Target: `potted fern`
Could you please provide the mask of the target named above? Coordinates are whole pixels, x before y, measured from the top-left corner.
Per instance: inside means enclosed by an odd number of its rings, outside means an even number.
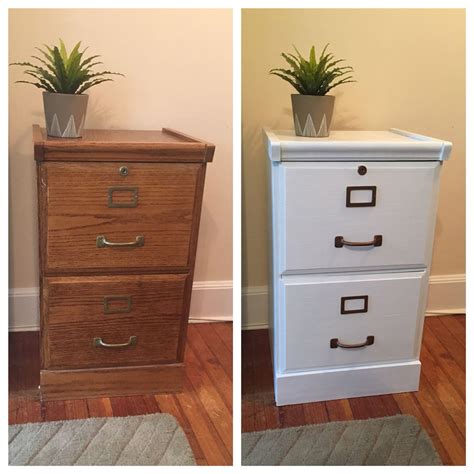
[[[314,45],[310,51],[309,60],[304,59],[295,46],[296,54],[286,53],[281,54],[289,65],[291,69],[273,68],[269,73],[280,77],[291,84],[299,93],[291,95],[295,132],[298,136],[321,137],[329,136],[330,126],[334,108],[335,96],[327,95],[330,90],[339,85],[354,81],[351,74],[353,70],[350,66],[338,66],[344,59],[334,60],[334,55],[326,52],[328,44],[324,48],[318,60],[316,58]]]
[[[84,93],[92,87],[112,79],[106,76],[115,75],[124,75],[119,73],[107,71],[96,72],[91,69],[102,62],[94,60],[101,56],[95,55],[84,58],[85,49],[79,52],[81,42],[77,43],[69,54],[63,41],[59,39],[59,46],[52,46],[44,45],[46,49],[36,48],[44,57],[32,56],[39,64],[34,64],[30,62],[17,62],[9,64],[27,67],[24,73],[34,79],[34,81],[20,80],[15,82],[31,84],[38,88],[43,90],[43,99],[46,127],[48,136],[74,138],[80,137],[84,125],[88,100],[88,95]]]

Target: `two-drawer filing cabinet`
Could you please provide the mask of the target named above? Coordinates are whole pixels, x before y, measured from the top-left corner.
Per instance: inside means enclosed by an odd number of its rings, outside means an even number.
[[[324,139],[296,137],[293,132],[264,130],[269,169],[271,254],[270,263],[270,329],[276,403],[280,405],[418,390],[421,365],[419,359],[436,217],[438,188],[442,162],[448,159],[452,143],[394,129],[386,132],[336,131]]]
[[[40,267],[41,356],[40,390],[42,399],[64,399],[181,390],[184,371],[183,361],[206,166],[213,157],[215,146],[172,130],[149,131],[86,130],[80,139],[61,139],[48,137],[43,129],[33,126],[34,150],[37,164]]]

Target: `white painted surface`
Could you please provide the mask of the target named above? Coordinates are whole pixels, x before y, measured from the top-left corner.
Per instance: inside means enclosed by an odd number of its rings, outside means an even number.
[[[233,298],[232,297],[233,285],[232,281],[208,281],[206,282],[194,282],[192,293],[190,315],[190,322],[227,321],[232,321]],[[16,288],[9,291],[9,331],[34,331],[39,330],[39,288]]]
[[[292,132],[274,132],[266,130],[264,134],[267,146],[271,195],[271,244],[270,332],[274,347],[273,356],[275,391],[278,405],[418,390],[420,369],[419,359],[434,232],[441,161],[449,158],[451,143],[397,130],[386,132],[332,132],[328,139],[295,138]],[[346,207],[346,186],[377,186],[376,207]],[[347,295],[370,294],[369,313],[358,316],[338,314],[342,293]],[[383,235],[382,247],[336,248],[333,241],[339,235],[350,241],[371,241],[375,235]],[[345,343],[361,343],[369,335],[376,336],[373,346],[356,349],[330,349],[329,340],[336,337]],[[358,165],[367,166],[367,175],[358,175]]]
[[[440,162],[407,163],[403,162],[348,162],[318,163],[282,163],[280,169],[284,193],[279,207],[283,231],[280,272],[344,270],[354,267],[360,268],[389,266],[412,267],[430,266],[440,169]],[[346,207],[346,189],[351,186],[376,186],[375,207]],[[335,248],[335,236],[343,236],[345,240],[357,242],[372,241],[375,235],[382,235],[382,246]],[[362,176],[357,172],[359,164],[367,166],[367,174]]]
[[[289,374],[277,375],[275,381],[275,393],[277,406],[285,405],[329,400],[414,391],[418,390],[421,364],[418,360],[398,363],[327,370]]]
[[[272,130],[264,129],[264,135],[269,158],[273,161],[319,161],[330,160],[339,161],[370,160],[401,161],[448,160],[453,145],[449,142],[397,129],[391,129],[387,131],[332,131],[329,137],[320,138],[296,136],[294,130]]]
[[[416,357],[417,349],[418,324],[422,319],[423,308],[420,308],[420,298],[421,286],[426,284],[426,272],[408,272],[387,274],[286,277],[281,282],[282,303],[283,311],[280,316],[285,329],[281,334],[279,351],[280,357],[279,373],[328,367],[412,359]],[[366,313],[341,314],[341,297],[368,295],[368,307]],[[375,337],[375,344],[358,349],[330,348],[330,340],[334,337],[347,344],[357,344],[365,341],[370,335]]]
[[[453,275],[433,275],[429,277],[428,298],[425,316],[430,316],[460,314],[466,314],[466,283],[465,274],[457,274]],[[267,286],[260,286],[256,287],[248,287],[242,289],[242,330],[265,329],[269,327],[269,310],[270,306],[268,302],[269,295]]]

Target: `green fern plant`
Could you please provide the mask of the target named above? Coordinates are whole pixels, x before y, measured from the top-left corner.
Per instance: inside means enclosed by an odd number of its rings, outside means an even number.
[[[351,82],[356,82],[351,74],[353,72],[353,68],[349,66],[338,66],[344,59],[335,59],[333,53],[326,53],[329,44],[326,44],[318,60],[316,58],[314,45],[310,51],[309,60],[304,59],[297,48],[293,46],[297,55],[290,53],[280,53],[291,67],[291,69],[277,68],[271,69],[269,73],[279,77],[288,82],[302,95],[311,95],[322,96],[327,94],[330,90],[339,85]]]
[[[41,53],[43,57],[32,55],[31,57],[40,63],[35,65],[31,62],[15,62],[10,64],[29,68],[24,71],[25,74],[35,79],[34,81],[20,80],[16,81],[18,83],[25,83],[33,85],[48,92],[54,93],[71,94],[81,94],[90,88],[104,82],[113,80],[106,76],[115,75],[125,76],[123,74],[115,72],[107,71],[96,72],[91,69],[103,62],[94,60],[100,57],[100,55],[95,55],[85,58],[84,54],[87,48],[79,52],[81,42],[77,43],[69,54],[63,41],[59,39],[59,46],[52,46],[44,45],[45,49],[35,48]]]

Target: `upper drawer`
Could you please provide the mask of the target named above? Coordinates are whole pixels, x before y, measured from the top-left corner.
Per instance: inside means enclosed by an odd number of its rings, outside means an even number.
[[[282,194],[278,202],[282,229],[280,233],[280,272],[318,271],[334,269],[341,270],[356,268],[376,268],[382,266],[416,266],[429,265],[435,221],[440,164],[436,162],[395,163],[385,162],[338,162],[334,163],[286,163],[281,165],[281,184]],[[357,246],[374,241],[375,245]]]
[[[205,166],[201,164],[149,163],[58,163],[52,162],[39,165],[40,232],[44,272],[63,272],[111,271],[124,269],[157,270],[187,269],[190,265],[193,245],[197,236]]]

